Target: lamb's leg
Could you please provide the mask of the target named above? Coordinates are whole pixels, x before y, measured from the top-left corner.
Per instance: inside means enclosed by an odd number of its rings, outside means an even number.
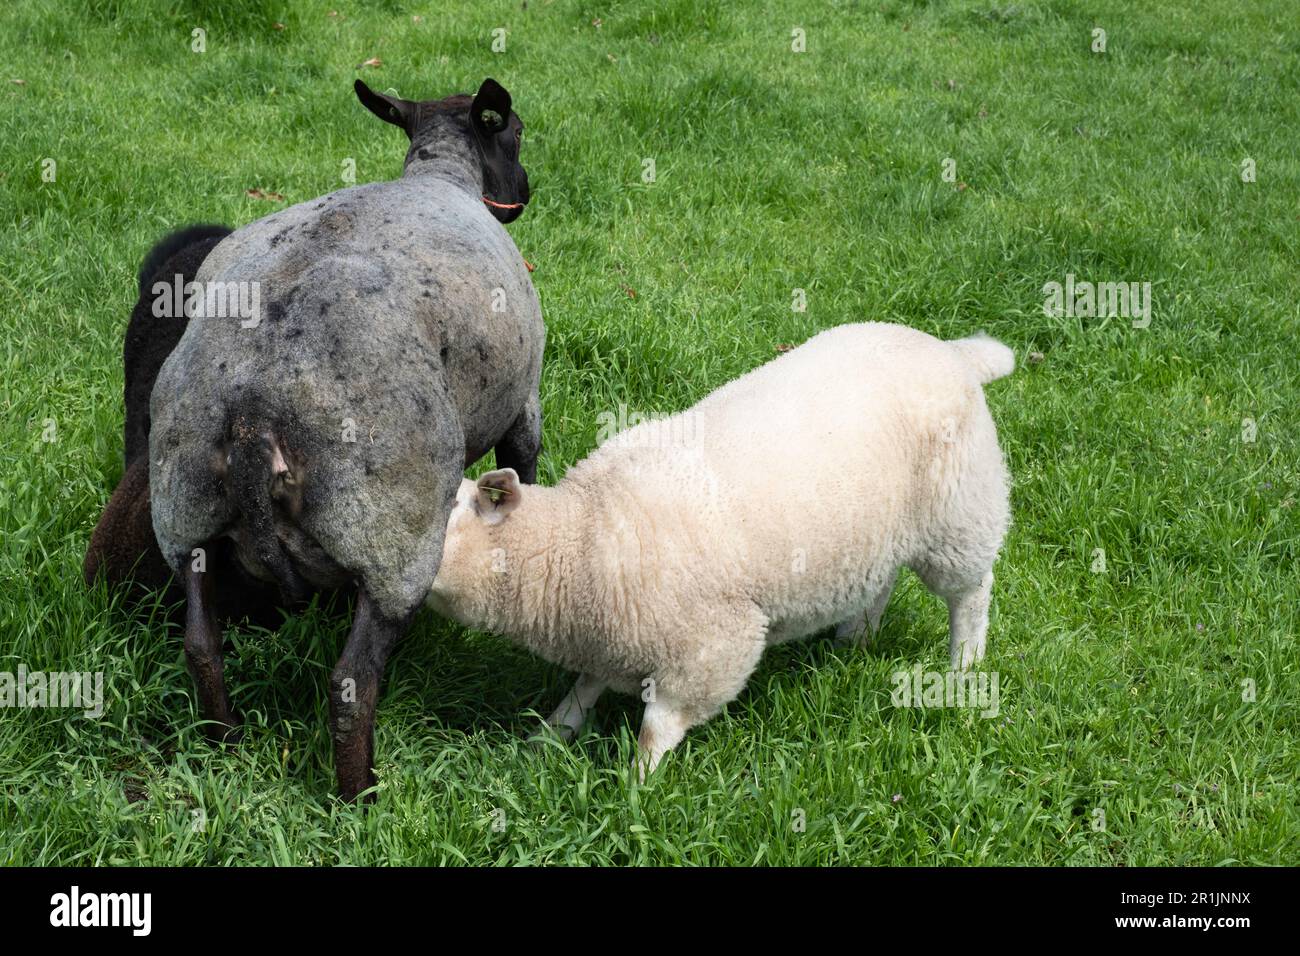
[[[950,633],[950,666],[954,669],[966,670],[983,659],[985,653],[989,608],[993,578],[992,569],[958,568],[935,564],[919,563],[914,568],[929,589],[945,600],[949,609]]]
[[[653,773],[665,753],[671,750],[682,740],[686,733],[697,721],[691,719],[684,709],[661,695],[646,705],[638,738],[638,753],[636,761],[636,769],[640,781],[644,783],[648,774]]]
[[[950,628],[950,665],[952,669],[966,670],[983,660],[985,655],[990,601],[993,576],[990,570],[982,578],[978,584],[945,595],[949,610]]]
[[[654,771],[665,753],[675,748],[691,727],[699,725],[718,713],[741,693],[763,654],[771,621],[752,604],[713,606],[707,612],[714,619],[711,625],[700,621],[694,637],[682,635],[677,647],[686,649],[693,640],[695,649],[679,656],[680,671],[669,668],[656,673],[649,684],[652,691],[645,707],[638,739],[638,751],[635,768],[641,781]]]
[[[223,634],[216,616],[213,595],[214,584],[211,571],[194,571],[192,564],[187,564],[183,575],[187,602],[184,647],[187,665],[195,684],[201,718],[208,722],[204,732],[216,742],[237,740],[239,722],[233,713],[224,679],[224,666],[222,654]]]
[[[342,655],[331,676],[330,691],[331,731],[335,746],[335,763],[340,795],[349,802],[355,801],[360,793],[375,784],[373,772],[373,724],[380,683],[387,660],[395,643],[408,627],[413,613],[401,620],[390,619],[375,607],[364,586],[358,589],[353,624]]]
[[[547,719],[547,724],[554,729],[563,740],[568,741],[580,733],[592,708],[607,686],[605,681],[587,674],[581,674],[573,687],[557,708]]]
[[[88,587],[93,587],[96,577],[103,576],[111,588],[118,588],[131,581],[134,593],[172,588],[178,582],[159,549],[152,527],[148,473],[148,459],[146,455],[132,461],[109,500],[93,532],[83,565],[83,576]]]
[[[541,428],[542,422],[539,396],[535,392],[527,401],[523,409],[495,446],[497,468],[511,468],[516,471],[521,482],[533,485],[536,481],[536,463],[541,450]]]
[[[866,644],[868,639],[878,633],[883,615],[895,585],[897,573],[895,569],[865,611],[841,623],[836,629],[835,637],[840,640],[854,639],[860,646]]]

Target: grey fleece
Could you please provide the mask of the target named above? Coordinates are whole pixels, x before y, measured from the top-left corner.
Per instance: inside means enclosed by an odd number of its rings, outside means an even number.
[[[296,563],[333,563],[360,580],[382,611],[397,618],[422,602],[439,567],[447,518],[466,463],[483,455],[516,420],[538,420],[538,389],[545,333],[539,303],[524,263],[510,236],[482,204],[482,175],[475,157],[457,144],[421,158],[413,152],[401,179],[349,188],[278,212],[230,234],[204,261],[197,282],[259,282],[260,322],[245,328],[238,317],[193,320],[159,374],[151,399],[150,478],[154,529],[164,557],[178,570],[202,544],[230,530],[240,510],[223,477],[232,425],[239,417],[257,422],[290,451],[301,490],[301,507],[278,534]],[[350,420],[355,441],[345,441]]]

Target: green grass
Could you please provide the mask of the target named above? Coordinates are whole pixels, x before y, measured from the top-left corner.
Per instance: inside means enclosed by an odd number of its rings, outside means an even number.
[[[445,3],[258,0],[17,0],[0,10],[0,669],[103,671],[109,710],[99,722],[60,710],[0,710],[0,864],[448,863],[1293,864],[1300,860],[1297,610],[1300,605],[1300,283],[1299,39],[1292,3],[920,0]],[[521,739],[566,691],[570,676],[493,637],[467,632],[424,613],[391,662],[378,714],[378,803],[366,812],[335,800],[324,691],[348,625],[346,608],[311,610],[278,630],[232,632],[227,677],[249,724],[241,748],[222,752],[203,742],[178,634],[160,613],[81,586],[80,564],[91,529],[121,472],[121,345],[140,256],[166,229],[197,220],[243,223],[337,188],[346,157],[362,182],[397,176],[405,140],[354,101],[354,76],[418,99],[474,88],[488,74],[506,84],[528,128],[524,154],[536,198],[511,232],[534,273],[547,321],[544,481],[552,482],[593,447],[602,410],[674,411],[827,325],[879,318],[951,338],[982,328],[1016,348],[1021,368],[987,390],[1014,478],[1012,529],[999,565],[987,668],[1001,675],[1001,715],[892,707],[893,672],[946,666],[946,611],[911,576],[903,578],[879,641],[863,652],[818,639],[770,651],[742,697],[688,739],[647,787],[629,781],[637,702],[610,696],[579,743],[532,749]],[[1093,281],[1151,281],[1154,321],[1047,318],[1040,288],[1069,274]],[[955,158],[961,189],[939,176],[944,157]],[[207,53],[189,51],[193,27],[207,28]],[[1093,27],[1107,30],[1107,53],[1089,52]],[[794,26],[807,30],[807,53],[790,52]],[[491,29],[504,26],[507,52],[491,53]],[[286,204],[248,198],[251,188],[284,194]],[[57,181],[41,181],[42,158],[57,160]],[[1257,182],[1241,182],[1243,157],[1256,161]],[[807,312],[791,310],[793,288],[807,290]],[[656,183],[640,181],[645,157],[656,160]],[[1090,571],[1095,547],[1106,551],[1105,573]]]

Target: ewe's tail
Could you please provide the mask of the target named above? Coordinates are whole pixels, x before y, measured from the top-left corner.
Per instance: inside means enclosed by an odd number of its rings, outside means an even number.
[[[1015,369],[1015,353],[1008,347],[984,333],[980,332],[973,336],[951,341],[948,343],[956,348],[975,371],[982,385],[1010,374]]]
[[[223,238],[232,233],[232,229],[226,226],[210,224],[198,224],[181,228],[169,234],[157,242],[144,257],[138,274],[139,294],[143,298],[157,272],[175,255],[188,246],[201,241],[214,238]]]

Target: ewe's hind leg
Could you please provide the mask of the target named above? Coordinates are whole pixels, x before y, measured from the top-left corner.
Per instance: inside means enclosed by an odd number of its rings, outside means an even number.
[[[353,624],[342,655],[330,678],[330,695],[331,729],[335,747],[335,763],[340,795],[349,802],[355,801],[359,794],[375,783],[373,772],[373,734],[374,718],[380,683],[389,654],[410,623],[413,613],[400,620],[388,619],[374,603],[363,585],[358,590]]]
[[[183,573],[186,596],[186,616],[184,648],[188,669],[193,677],[201,717],[208,722],[204,732],[216,742],[231,741],[237,738],[238,721],[234,715],[224,680],[223,633],[216,617],[211,570],[199,572],[188,562]]]
[[[536,462],[541,449],[541,420],[540,401],[535,392],[528,400],[518,416],[495,446],[496,463],[498,468],[513,468],[523,483],[532,484],[536,483]]]
[[[547,719],[547,724],[554,729],[563,740],[572,740],[582,729],[592,708],[607,686],[605,681],[587,674],[581,674],[573,687],[557,708]]]

